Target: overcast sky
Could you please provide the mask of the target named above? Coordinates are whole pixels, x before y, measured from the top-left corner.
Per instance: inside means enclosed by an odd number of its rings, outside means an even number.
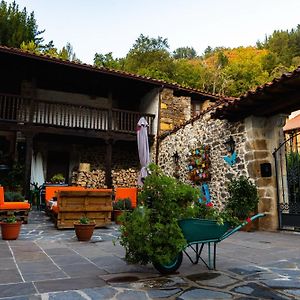
[[[125,56],[137,38],[141,33],[153,37],[161,36],[168,39],[171,52],[179,47],[188,46],[194,47],[198,54],[202,54],[204,50],[208,45],[212,47],[220,46],[231,47],[255,45],[257,40],[264,40],[265,34],[270,35],[275,29],[290,30],[300,24],[300,0],[179,0],[30,0],[15,0],[21,10],[25,6],[29,12],[34,11],[39,29],[45,29],[44,37],[46,42],[53,40],[56,47],[62,48],[67,42],[71,43],[78,58],[87,63],[92,63],[96,52],[104,54],[112,51],[115,58]]]

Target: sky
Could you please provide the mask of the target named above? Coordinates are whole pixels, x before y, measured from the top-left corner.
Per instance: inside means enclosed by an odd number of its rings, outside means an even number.
[[[300,0],[149,0],[15,0],[21,10],[25,6],[28,12],[34,11],[39,30],[45,29],[43,36],[46,42],[53,40],[55,46],[60,49],[68,42],[72,44],[75,54],[82,62],[92,64],[95,53],[105,54],[112,51],[114,57],[124,57],[128,52],[140,34],[155,38],[159,36],[167,38],[170,46],[170,52],[179,47],[192,46],[200,56],[207,46],[215,47],[222,46],[227,47],[254,46],[258,40],[262,41],[275,30],[290,30],[300,24]]]

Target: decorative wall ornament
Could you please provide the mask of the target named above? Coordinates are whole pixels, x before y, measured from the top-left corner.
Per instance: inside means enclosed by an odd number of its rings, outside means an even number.
[[[226,148],[228,154],[224,158],[225,162],[229,164],[231,166],[233,166],[236,162],[237,155],[235,151],[235,142],[232,137],[231,135],[230,138],[227,140],[226,140],[224,144]]]
[[[211,177],[210,170],[210,156],[209,158],[210,150],[210,146],[208,145],[198,145],[200,146],[192,151],[191,150],[188,167],[189,175],[189,179],[194,182],[194,183],[199,185],[203,182],[209,181]]]

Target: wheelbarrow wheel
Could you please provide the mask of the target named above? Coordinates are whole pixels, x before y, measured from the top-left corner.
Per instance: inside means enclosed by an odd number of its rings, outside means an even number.
[[[180,266],[182,262],[183,256],[182,250],[172,261],[166,264],[162,264],[155,262],[153,262],[153,264],[154,268],[162,274],[170,274],[175,272]]]

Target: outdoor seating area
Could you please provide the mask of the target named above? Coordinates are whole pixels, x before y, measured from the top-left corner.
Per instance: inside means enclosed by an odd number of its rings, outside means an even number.
[[[28,214],[30,210],[31,206],[28,202],[5,202],[4,195],[4,188],[0,186],[0,220],[4,217],[5,217],[9,214],[13,213],[19,217],[23,222],[23,223],[27,223],[28,221]]]
[[[60,229],[74,228],[74,222],[78,220],[83,216],[89,217],[88,218],[96,221],[96,227],[102,227],[111,223],[113,207],[113,201],[117,201],[121,200],[130,199],[132,208],[135,208],[137,204],[137,194],[138,190],[136,187],[122,188],[116,188],[114,192],[112,189],[94,189],[77,186],[62,186],[54,185],[54,186],[45,186],[44,199],[39,201],[41,202],[45,201],[45,210],[47,215],[51,217],[56,227]]]

